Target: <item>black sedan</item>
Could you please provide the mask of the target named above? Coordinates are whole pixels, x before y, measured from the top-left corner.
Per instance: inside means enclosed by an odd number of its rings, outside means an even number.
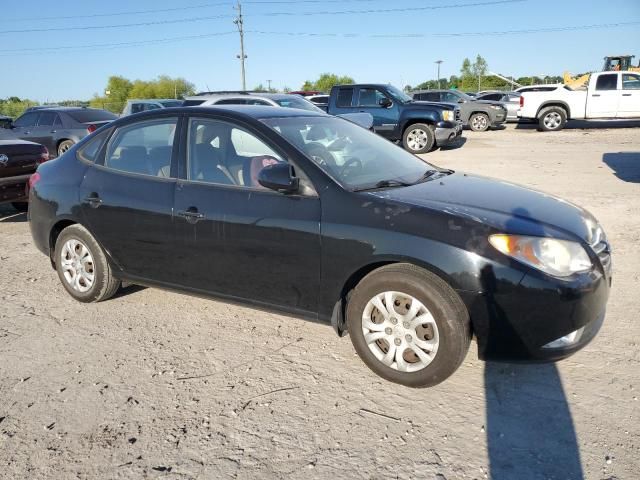
[[[0,203],[11,203],[18,211],[26,211],[28,206],[27,202],[28,196],[28,183],[31,176],[40,164],[50,159],[46,148],[42,145],[31,142],[19,140],[0,140]]]
[[[417,388],[437,384],[452,374],[462,362],[475,334],[480,358],[510,360],[558,360],[587,345],[602,325],[611,282],[611,262],[608,242],[598,222],[588,212],[565,201],[512,184],[436,167],[346,120],[308,111],[258,106],[233,107],[164,109],[125,117],[97,131],[56,160],[40,166],[30,197],[30,225],[35,245],[49,257],[69,295],[82,302],[97,302],[113,296],[123,281],[207,295],[330,323],[340,335],[348,332],[357,352],[371,369],[388,380]]]

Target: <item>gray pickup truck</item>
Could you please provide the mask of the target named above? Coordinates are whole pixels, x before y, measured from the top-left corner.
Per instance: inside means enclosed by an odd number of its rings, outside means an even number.
[[[462,92],[455,90],[428,90],[412,92],[412,96],[414,100],[451,103],[459,105],[460,109],[460,120],[473,131],[485,131],[492,127],[496,127],[505,123],[507,118],[507,108],[502,102],[477,100]]]

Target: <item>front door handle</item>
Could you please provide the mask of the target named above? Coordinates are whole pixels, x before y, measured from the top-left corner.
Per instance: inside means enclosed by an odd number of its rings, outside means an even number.
[[[83,202],[87,204],[92,208],[97,208],[102,204],[102,200],[96,192],[93,192],[84,198]]]
[[[622,94],[622,96],[632,96],[632,94],[630,93],[626,93],[628,94]]]
[[[201,220],[205,218],[204,214],[198,212],[198,209],[195,207],[190,207],[185,211],[177,211],[177,215],[185,219],[189,223],[194,224]]]
[[[592,94],[593,97],[600,97],[600,94]]]

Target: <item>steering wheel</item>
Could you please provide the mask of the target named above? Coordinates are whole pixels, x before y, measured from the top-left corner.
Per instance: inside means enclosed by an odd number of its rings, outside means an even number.
[[[317,163],[321,166],[326,166],[330,168],[336,168],[336,163],[334,158],[325,146],[319,143],[314,142],[307,145],[305,149],[306,153]]]
[[[361,171],[363,167],[362,161],[358,158],[354,157],[347,159],[342,168],[340,171],[340,177],[348,177],[347,173],[348,169],[353,168],[352,165],[355,166],[356,164]]]

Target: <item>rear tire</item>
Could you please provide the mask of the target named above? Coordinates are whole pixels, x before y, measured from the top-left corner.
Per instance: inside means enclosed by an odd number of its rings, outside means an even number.
[[[488,130],[490,126],[490,121],[488,115],[483,113],[473,113],[469,119],[469,126],[471,130],[478,132],[483,132]]]
[[[121,282],[113,276],[112,270],[102,249],[87,229],[77,223],[64,229],[57,238],[54,256],[54,260],[60,281],[71,296],[78,301],[87,303],[98,302],[111,298],[119,289]]]
[[[347,324],[351,340],[359,356],[370,369],[386,380],[415,388],[430,387],[443,381],[455,372],[465,358],[471,339],[471,328],[467,309],[455,291],[438,276],[428,271],[409,264],[394,264],[377,269],[365,277],[352,292],[347,307]]]
[[[541,131],[558,131],[563,129],[567,121],[567,112],[561,107],[554,106],[543,108],[538,115],[538,129]]]
[[[60,143],[57,148],[57,153],[58,157],[65,153],[68,150],[75,144],[72,140],[65,140],[61,142]]]
[[[13,202],[10,204],[14,207],[13,208],[20,212],[27,212],[28,210],[28,202]]]
[[[404,149],[411,153],[416,154],[421,154],[429,152],[435,145],[435,131],[433,126],[421,123],[417,123],[411,125],[405,129],[402,141]]]

